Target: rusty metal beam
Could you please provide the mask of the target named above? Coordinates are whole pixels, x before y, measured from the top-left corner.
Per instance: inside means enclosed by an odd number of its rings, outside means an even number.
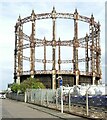
[[[74,43],[75,45],[79,45],[77,46],[81,48],[86,48],[85,39],[85,37],[83,38],[78,39],[78,42],[76,42],[73,40],[62,40],[58,41],[54,42],[57,44],[55,44],[57,46],[61,45],[59,46],[64,46],[73,47]],[[45,45],[46,46],[54,46],[54,44],[55,43],[52,41],[50,41],[46,40],[45,44],[43,39],[36,39],[34,40],[35,46],[36,47],[41,47]],[[28,43],[24,44],[23,44],[22,48],[23,46],[23,50],[24,49],[30,48],[30,44]],[[88,49],[90,49],[90,46],[92,45],[88,45]],[[90,41],[91,41],[90,37],[89,40]],[[28,41],[27,37],[26,40]],[[24,37],[23,39],[25,39]],[[30,38],[31,40],[31,37]]]
[[[23,37],[22,33],[23,29],[22,25],[20,26],[19,27],[17,33],[18,31],[18,50],[17,48],[18,52],[17,50],[18,54],[18,73],[20,77],[20,74],[23,70],[23,57],[22,59],[23,53],[23,47],[22,49],[23,43]],[[19,15],[19,21],[21,19]]]
[[[77,23],[78,18],[78,14],[77,9],[75,9],[74,16],[74,36],[73,49],[73,69],[74,71],[78,70],[78,49],[79,45],[78,40],[78,21]]]
[[[56,11],[54,7],[53,8],[52,13],[52,17],[51,15],[52,19],[53,27],[52,25],[53,29],[53,35],[52,38],[53,36],[52,41],[52,63],[53,61],[52,68],[53,72],[52,73],[52,89],[55,89],[56,87]]]
[[[55,70],[56,68],[55,69],[56,63],[55,64],[56,54],[56,34],[55,36],[56,32],[55,34],[56,24],[56,19],[54,15],[55,13],[54,12],[56,11],[52,11],[53,13],[52,21],[53,23],[53,34],[52,45],[52,49],[53,53],[52,51],[53,55],[52,53],[53,64],[52,69]]]
[[[56,13],[56,15],[55,15],[57,19],[75,19],[75,12],[74,14],[70,13]],[[51,19],[52,17],[52,13],[40,13],[42,14],[38,14],[34,15],[34,20],[47,19]],[[17,25],[15,26],[20,26],[20,24],[23,24],[31,21],[32,20],[32,16],[28,16],[28,17],[22,19],[21,21],[17,22]],[[87,16],[78,15],[78,20],[81,21],[88,23],[90,23],[91,18],[85,17]],[[97,26],[97,22],[95,21],[93,22],[95,26]]]
[[[95,72],[95,59],[94,55],[95,57],[94,50],[95,52],[94,39],[94,28],[95,30],[94,25],[94,19],[93,15],[91,15],[90,28],[90,32],[92,36],[92,40],[91,38],[92,42],[91,43],[91,47],[90,51],[92,59],[91,62],[91,72]]]
[[[60,58],[60,64],[70,63],[74,63],[73,62],[72,60],[61,60]],[[35,57],[35,62],[44,63],[44,60],[45,59],[36,59]],[[78,59],[78,62],[87,62],[87,59],[85,58],[82,58]],[[23,60],[25,60],[30,61],[30,57],[23,56]],[[48,63],[53,63],[53,61],[51,60],[46,60],[45,62]],[[92,60],[92,58],[90,57],[88,57],[88,61]],[[59,63],[59,59],[54,62]]]
[[[98,29],[97,33],[96,46],[97,47],[96,54],[96,66],[97,72],[98,74],[102,74],[101,71],[101,54],[100,41],[100,23],[98,21]],[[100,67],[100,68],[99,69],[99,67]]]
[[[15,25],[15,44],[14,57],[14,79],[16,83],[17,77],[17,41],[18,43],[17,36],[17,27]]]
[[[35,67],[35,14],[33,9],[32,11],[31,17],[32,25],[32,31],[31,35],[30,48],[30,65],[31,77],[34,77]]]
[[[86,72],[89,72],[89,61],[88,48],[88,40],[89,42],[88,34],[86,34],[86,39],[85,37],[86,42],[85,55],[86,63],[85,64],[86,68]]]

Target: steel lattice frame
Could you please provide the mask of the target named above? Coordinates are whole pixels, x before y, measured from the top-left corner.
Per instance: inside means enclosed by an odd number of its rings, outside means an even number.
[[[15,26],[15,51],[14,58],[15,56],[14,69],[14,78],[16,79],[17,83],[20,83],[20,76],[22,75],[26,75],[28,74],[32,76],[30,77],[34,77],[35,74],[52,74],[52,86],[53,90],[55,88],[55,84],[56,74],[73,74],[77,77],[76,82],[77,85],[79,80],[78,76],[80,75],[84,75],[93,76],[93,85],[94,83],[95,77],[97,77],[101,78],[101,71],[100,67],[101,57],[100,38],[100,24],[99,22],[95,22],[92,14],[90,18],[81,15],[77,12],[77,8],[74,13],[75,14],[69,13],[57,13],[54,7],[51,13],[35,14],[33,9],[31,16],[21,19],[20,15],[18,21]],[[56,27],[56,19],[73,19],[74,21],[74,39],[72,40],[60,40],[56,41],[56,35],[55,31]],[[46,40],[45,36],[44,39],[39,39],[35,38],[36,22],[37,20],[41,20],[39,19],[52,19],[53,27],[53,36],[52,41]],[[68,46],[73,47],[73,59],[71,60],[61,60],[60,47],[63,46]],[[85,22],[89,24],[89,34],[86,34],[86,36],[82,38],[78,38],[78,21],[80,21]],[[39,46],[44,46],[44,59],[36,59],[35,52],[35,47],[41,47]],[[23,31],[23,24],[28,23],[28,22],[32,22],[32,27],[31,36],[26,35]],[[46,60],[46,46],[52,46],[52,60]],[[61,70],[61,63],[69,63],[73,64],[73,69],[71,70]],[[79,59],[78,58],[78,49],[79,47],[85,49],[85,58]],[[24,71],[23,68],[23,60],[27,60],[30,61],[30,70],[28,71]],[[42,62],[44,65],[44,70],[35,70],[35,62]],[[79,71],[78,63],[80,62],[85,62],[85,71]],[[23,50],[29,48],[30,48],[30,57],[23,56]],[[46,63],[52,63],[52,70],[46,70]],[[58,46],[58,60],[56,60],[56,46]],[[23,41],[25,40],[29,41],[29,44],[23,44]],[[56,70],[56,63],[58,63],[58,70]],[[91,61],[91,65],[89,65],[89,61]],[[89,70],[89,66],[91,70],[90,72]],[[90,54],[89,56],[89,52],[90,50]]]

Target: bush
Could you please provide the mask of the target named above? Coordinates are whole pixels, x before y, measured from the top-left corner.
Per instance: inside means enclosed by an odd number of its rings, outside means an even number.
[[[20,90],[20,85],[16,83],[13,83],[12,87],[11,85],[11,90],[16,93]]]
[[[16,83],[15,83],[11,86],[11,90],[14,92],[22,91],[20,92],[24,93],[26,90],[27,89],[40,89],[38,88],[42,89],[46,88],[43,83],[38,80],[40,79],[31,78],[27,78],[27,80],[24,80],[20,85]]]
[[[42,89],[46,88],[43,83],[39,81],[39,79],[32,78],[28,78],[28,79],[23,81],[20,85],[20,90],[23,92],[27,91],[25,90],[28,89],[37,89],[41,88]]]

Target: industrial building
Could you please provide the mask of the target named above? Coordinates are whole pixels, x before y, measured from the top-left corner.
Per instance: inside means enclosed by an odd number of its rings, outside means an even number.
[[[101,78],[102,73],[101,72],[101,58],[100,37],[100,23],[95,21],[93,14],[89,17],[84,16],[80,15],[76,8],[74,12],[74,13],[57,13],[54,6],[52,12],[48,13],[46,13],[36,14],[33,9],[32,12],[30,16],[23,18],[19,17],[17,23],[16,21],[15,30],[15,40],[14,61],[14,81],[19,84],[28,77],[37,78],[39,78],[41,82],[43,82],[46,87],[49,88],[55,89],[59,86],[59,82],[57,78],[58,76],[62,76],[63,81],[63,85],[69,84],[69,86],[78,85],[82,83],[93,84],[91,85],[98,84],[98,83]],[[71,36],[71,40],[56,39],[56,22],[60,19],[69,19],[74,22],[73,23],[74,28],[70,28],[74,31],[73,36]],[[51,40],[46,39],[46,37],[40,39],[36,37],[36,33],[37,29],[36,22],[37,22],[43,19],[51,19],[52,21],[52,36]],[[87,33],[81,38],[79,38],[79,30],[83,28],[78,29],[79,22],[82,22],[88,26],[89,26],[89,30],[85,32]],[[71,56],[71,59],[61,59],[65,54],[61,54],[61,47],[64,47],[63,46],[71,48],[71,53],[68,55]],[[24,25],[30,23],[31,23],[31,33],[32,34],[28,35],[24,32]],[[42,46],[43,48],[43,59],[39,58],[37,58],[36,53],[36,48],[39,48],[40,46],[40,51]],[[83,53],[85,57],[83,58],[79,58],[78,54],[80,53],[79,48],[84,49],[85,52]],[[67,64],[71,65],[71,69],[62,69],[61,66],[63,64]],[[29,63],[29,70],[25,70],[24,67],[24,61],[28,61]],[[43,65],[43,69],[37,70],[38,63],[44,64]],[[80,71],[82,61],[83,62],[85,63],[84,70],[85,71]],[[47,47],[51,46],[52,53],[47,54]],[[29,49],[30,53],[28,58],[25,53],[27,52],[23,52],[27,49]],[[47,69],[47,68],[47,64],[51,64],[53,68]],[[52,56],[52,59],[47,59],[47,56]],[[56,51],[57,48],[57,53]],[[58,57],[55,56],[57,55]]]

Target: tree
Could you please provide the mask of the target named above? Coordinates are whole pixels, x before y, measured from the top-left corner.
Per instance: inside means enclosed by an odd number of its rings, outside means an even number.
[[[24,93],[26,90],[27,89],[42,89],[46,88],[43,83],[38,80],[40,79],[31,78],[27,78],[27,80],[24,80],[20,85],[16,83],[15,83],[11,86],[11,90],[14,92],[22,91],[20,92]]]
[[[20,89],[23,93],[27,90],[25,89],[42,89],[46,88],[43,83],[38,80],[40,79],[31,78],[27,78],[27,80],[24,80],[20,85]]]
[[[11,90],[16,93],[17,92],[20,90],[20,85],[16,83],[13,83],[12,87],[11,85]]]

